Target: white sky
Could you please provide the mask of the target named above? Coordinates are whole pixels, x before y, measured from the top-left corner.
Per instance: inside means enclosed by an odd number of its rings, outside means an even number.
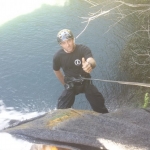
[[[62,7],[70,1],[68,0],[0,0],[0,25],[1,25],[6,22],[23,14],[26,14],[31,12],[40,7],[41,7],[42,4],[56,5]]]

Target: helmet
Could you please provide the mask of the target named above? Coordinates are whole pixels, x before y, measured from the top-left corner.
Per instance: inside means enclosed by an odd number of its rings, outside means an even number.
[[[68,39],[72,38],[73,40],[74,37],[71,31],[67,29],[62,29],[64,30],[59,31],[57,35],[57,39],[58,43],[60,43]]]

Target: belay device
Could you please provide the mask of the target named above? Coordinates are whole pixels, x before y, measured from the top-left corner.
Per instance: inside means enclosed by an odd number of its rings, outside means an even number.
[[[64,81],[65,79],[65,86],[64,84],[65,89],[69,89],[74,87],[74,85],[78,85],[76,86],[82,85],[84,80],[80,74],[79,77],[75,78],[76,77],[65,77]]]

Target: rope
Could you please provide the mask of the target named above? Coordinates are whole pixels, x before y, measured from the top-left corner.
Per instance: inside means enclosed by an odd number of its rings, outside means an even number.
[[[76,82],[82,82],[84,80],[101,81],[103,82],[116,83],[128,85],[141,86],[146,87],[150,87],[150,84],[145,83],[133,82],[120,81],[106,80],[91,78],[85,78],[80,75],[79,78],[76,78],[72,77],[70,81],[67,83]]]
[[[128,85],[142,86],[145,87],[150,87],[150,84],[145,83],[133,82],[117,81],[109,80],[96,79],[92,78],[87,78],[81,77],[81,79],[88,80],[100,81],[105,82],[116,83]]]

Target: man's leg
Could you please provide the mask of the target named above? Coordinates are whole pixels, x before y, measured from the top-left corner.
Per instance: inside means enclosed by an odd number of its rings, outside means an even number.
[[[57,109],[62,109],[71,108],[74,102],[75,98],[74,90],[72,89],[65,90],[67,89],[65,89],[62,93],[58,100]]]
[[[101,113],[108,113],[107,107],[106,109],[104,102],[105,103],[104,99],[102,95],[94,85],[89,83],[85,89],[85,95],[91,106],[94,111]]]

